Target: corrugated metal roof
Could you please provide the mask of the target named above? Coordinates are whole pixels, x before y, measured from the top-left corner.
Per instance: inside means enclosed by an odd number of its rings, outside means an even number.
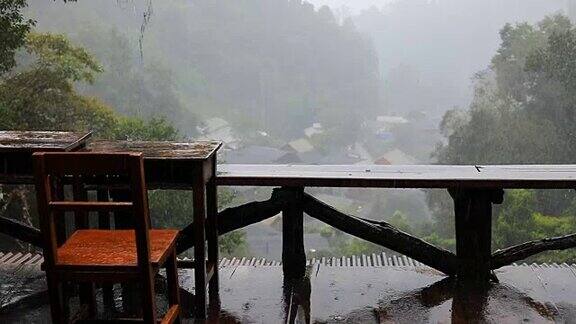
[[[349,267],[349,266],[366,267],[396,266],[401,267],[428,267],[424,264],[402,255],[379,253],[377,254],[335,257],[323,257],[318,259],[314,258],[307,261],[307,265],[320,264],[324,266]],[[39,268],[43,261],[42,255],[37,253],[7,252],[4,253],[0,252],[0,270],[7,270],[21,267],[30,269]],[[281,266],[283,262],[261,258],[234,257],[232,258],[222,258],[220,261],[220,267],[231,266]],[[560,264],[555,263],[531,264],[522,263],[513,265],[518,266],[532,266],[553,268],[562,267],[567,267],[576,268],[576,264],[568,264],[564,263]],[[189,258],[178,258],[181,260],[192,260]]]

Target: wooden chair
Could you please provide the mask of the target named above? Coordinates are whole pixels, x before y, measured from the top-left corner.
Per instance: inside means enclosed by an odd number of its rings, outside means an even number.
[[[146,187],[144,179],[143,159],[140,153],[85,153],[35,153],[33,157],[39,215],[44,244],[45,269],[49,292],[53,323],[67,323],[62,298],[62,284],[69,282],[80,283],[80,299],[90,315],[95,316],[94,283],[106,284],[128,282],[138,282],[142,288],[142,310],[143,318],[138,322],[149,323],[156,323],[157,319],[154,288],[154,279],[160,267],[165,266],[167,275],[169,308],[161,323],[180,323],[180,311],[175,246],[178,230],[170,230],[150,229],[150,222]],[[60,245],[57,239],[57,218],[64,216],[64,212],[74,212],[76,222],[82,222],[79,218],[88,216],[89,212],[112,213],[116,216],[132,216],[134,220],[134,229],[113,230],[91,229],[77,229]],[[97,182],[109,184],[116,182],[115,187],[121,183],[129,189],[131,198],[126,201],[87,201],[87,196],[74,194],[73,200],[65,200],[58,187],[65,183],[70,183],[76,186]]]

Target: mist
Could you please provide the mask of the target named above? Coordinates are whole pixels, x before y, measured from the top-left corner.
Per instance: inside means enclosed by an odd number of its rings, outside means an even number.
[[[232,164],[403,165],[424,164],[473,164],[572,163],[576,157],[576,114],[574,48],[576,33],[573,23],[575,7],[573,0],[313,0],[246,0],[224,1],[202,0],[99,0],[74,2],[30,0],[23,15],[36,21],[30,32],[39,41],[16,51],[14,68],[3,75],[0,91],[0,115],[3,129],[95,130],[95,137],[128,140],[172,140],[211,139],[224,141],[220,162]],[[388,221],[402,229],[451,250],[454,246],[451,201],[446,192],[414,190],[337,190],[313,189],[313,193],[342,210],[367,218]],[[541,225],[550,233],[556,230],[551,224],[575,227],[573,201],[566,192],[514,191],[509,202],[495,212],[495,247],[499,247],[542,235],[535,228]],[[351,238],[312,219],[307,219],[307,241],[318,257],[377,251],[378,247]],[[278,219],[246,229],[243,248],[227,252],[276,258],[280,250]],[[150,200],[157,224],[180,227],[186,214],[180,201],[190,198],[173,193],[166,195],[157,194]],[[47,70],[66,80],[48,87],[42,96],[23,96],[21,86]],[[251,188],[235,188],[226,192],[225,206],[267,197],[268,191]],[[512,232],[504,215],[518,214],[519,206],[529,206],[529,218],[520,234]],[[54,54],[39,45],[56,42],[73,55]],[[262,235],[274,236],[277,240],[265,245]],[[34,54],[43,58],[34,65]],[[563,203],[551,202],[561,196]]]

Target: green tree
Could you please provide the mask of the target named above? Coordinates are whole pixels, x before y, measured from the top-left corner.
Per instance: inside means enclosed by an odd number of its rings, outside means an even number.
[[[26,0],[1,0],[0,5],[0,76],[14,67],[16,63],[15,58],[15,54],[16,50],[25,44],[25,38],[34,23],[32,20],[26,20],[22,14],[22,9],[26,7]]]
[[[393,214],[388,221],[388,223],[400,230],[408,233],[412,232],[412,228],[405,214],[398,210],[396,210]]]
[[[505,199],[506,203],[502,206],[497,214],[493,230],[493,241],[496,248],[503,248],[531,240],[534,237],[532,232],[535,228],[535,223],[532,215],[536,207],[535,192],[530,190],[512,190],[507,191]]]
[[[164,118],[160,117],[152,117],[151,119],[147,120],[131,117],[120,117],[113,132],[112,138],[120,140],[145,140],[149,141],[154,140],[177,140],[178,132],[173,125]]]
[[[246,232],[242,230],[238,230],[231,232],[224,235],[219,239],[219,248],[221,253],[223,257],[233,257],[231,256],[240,257],[245,257],[249,255],[249,248],[246,239]]]
[[[576,131],[576,62],[576,30],[565,16],[557,15],[546,18],[534,26],[524,23],[513,26],[508,24],[500,32],[502,42],[488,70],[478,73],[475,79],[475,95],[467,111],[448,111],[441,125],[442,132],[448,139],[447,144],[438,146],[435,156],[441,164],[477,164],[572,163],[576,157],[575,140],[573,135]],[[573,209],[575,198],[569,191],[513,190],[506,193],[503,205],[495,208],[495,214],[493,238],[495,247],[502,248],[530,240],[570,233],[576,230]],[[431,239],[448,244],[452,237],[446,229],[453,228],[452,204],[446,196],[430,194],[428,198],[438,229]],[[563,252],[539,256],[533,259],[553,257],[563,260],[576,260],[576,253]]]
[[[77,93],[74,88],[74,82],[93,82],[96,74],[101,72],[101,68],[92,56],[85,49],[73,45],[64,37],[60,35],[31,33],[27,36],[25,48],[28,55],[22,60],[28,62],[12,75],[0,83],[0,110],[2,127],[6,129],[49,130],[95,130],[99,136],[107,136],[111,134],[116,121],[114,111],[95,98],[82,96]]]

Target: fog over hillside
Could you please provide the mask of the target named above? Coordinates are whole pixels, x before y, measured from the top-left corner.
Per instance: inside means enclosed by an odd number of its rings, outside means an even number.
[[[392,112],[401,113],[408,109],[422,109],[439,114],[454,106],[465,107],[470,101],[472,94],[471,80],[475,73],[487,68],[493,55],[500,43],[499,30],[507,23],[536,22],[548,15],[567,11],[567,0],[488,0],[484,1],[472,0],[404,0],[385,5],[366,8],[351,17],[360,32],[370,37],[374,43],[385,82],[387,108]]]
[[[25,0],[6,3],[17,13],[6,20],[15,22],[0,44],[0,130],[43,130],[94,131],[94,138],[113,140],[161,140],[165,141],[222,140],[219,162],[231,164],[355,165],[370,171],[371,165],[576,163],[576,29],[576,0],[226,0],[85,0],[75,1]],[[345,212],[366,218],[388,221],[399,228],[449,249],[454,249],[453,203],[445,190],[388,190],[313,188],[307,191]],[[566,192],[514,190],[494,212],[494,246],[499,248],[536,238],[576,232],[576,200]],[[279,218],[273,218],[228,237],[228,254],[278,257],[280,237]],[[380,251],[379,247],[352,238],[320,222],[306,218],[307,240],[317,257]],[[155,191],[149,196],[155,226],[183,227],[190,213],[187,207],[188,193]],[[270,198],[268,188],[222,188],[222,207]],[[11,190],[0,188],[0,213],[22,209],[8,198]],[[576,254],[557,254],[558,260],[576,260]],[[29,192],[16,192],[22,201],[30,198]],[[25,222],[32,223],[36,216],[22,215]]]

